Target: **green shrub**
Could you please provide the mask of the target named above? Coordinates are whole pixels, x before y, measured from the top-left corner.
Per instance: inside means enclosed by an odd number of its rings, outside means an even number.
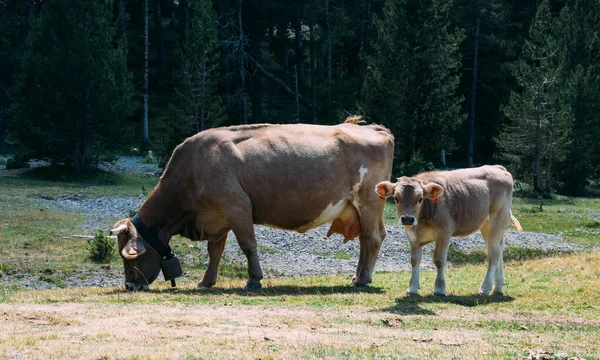
[[[153,151],[148,151],[147,155],[146,155],[142,161],[145,163],[150,164],[157,164],[158,162],[157,158],[156,158],[152,152]]]
[[[18,154],[13,157],[14,158],[9,158],[6,162],[6,167],[8,170],[24,168],[29,168],[29,161],[30,159],[28,155],[24,154]]]
[[[8,160],[6,157],[0,156],[0,165],[6,165]]]
[[[89,256],[92,261],[98,263],[107,263],[114,259],[115,255],[115,241],[107,236],[102,230],[98,230],[96,234],[93,238],[89,238],[88,241]]]
[[[410,161],[402,163],[399,168],[399,172],[401,176],[413,176],[422,172],[431,171],[435,169],[435,168],[432,162],[426,161],[420,152],[413,152]]]

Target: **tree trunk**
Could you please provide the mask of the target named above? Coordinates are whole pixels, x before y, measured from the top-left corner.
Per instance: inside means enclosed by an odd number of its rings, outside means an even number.
[[[117,24],[118,22],[117,31],[117,36],[120,37],[126,37],[126,0],[117,0]]]
[[[200,116],[199,123],[197,128],[197,132],[205,130],[205,125],[206,105],[206,61],[207,55],[205,50],[203,57],[202,68],[201,91],[201,99]]]
[[[155,9],[154,11],[155,33],[155,38],[158,62],[159,64],[159,77],[161,78],[165,76],[167,72],[167,67],[165,55],[164,41],[164,37],[162,25],[161,13],[160,0],[154,0]]]
[[[143,99],[144,114],[143,121],[143,139],[144,143],[148,144],[149,140],[148,121],[148,48],[149,44],[148,23],[148,1],[150,0],[145,0],[144,3],[144,64]]]
[[[367,48],[369,45],[369,33],[371,21],[371,0],[365,0],[366,10],[364,13],[364,16],[361,27],[362,28],[360,36],[359,65],[360,88],[359,95],[360,98],[364,98],[365,94],[366,65],[366,60],[368,52]]]
[[[474,146],[475,138],[475,125],[476,107],[478,64],[478,54],[481,11],[481,0],[476,0],[475,15],[475,24],[473,32],[474,44],[473,69],[472,70],[471,95],[471,105],[468,122],[469,126],[468,134],[467,157],[467,167],[473,167]]]
[[[90,135],[89,133],[89,129],[92,124],[92,113],[90,107],[90,89],[86,87],[84,93],[84,112],[85,120],[81,127],[81,142],[83,153],[83,157],[82,168],[87,169],[91,167],[92,161],[92,149],[91,144],[89,139]]]
[[[535,134],[534,163],[534,188],[535,192],[541,195],[542,191],[540,172],[540,166],[541,148],[542,142],[541,135],[542,137],[541,120],[541,106],[542,101],[541,96],[541,85],[538,85],[537,89],[536,108],[536,129]],[[540,56],[540,69],[542,66],[542,59]]]
[[[245,78],[246,80],[245,64],[244,35],[243,31],[242,14],[242,0],[239,0],[238,13],[239,38],[239,42],[238,46],[240,54],[239,58],[240,74],[241,80],[240,99],[242,107],[242,114],[243,124],[247,124],[248,120],[246,98],[246,85]]]
[[[295,93],[296,113],[296,122],[299,123],[300,121],[300,113],[299,96],[298,87],[299,89],[298,72],[298,67],[295,63],[294,68],[295,77],[294,75],[295,82]]]
[[[326,89],[325,98],[326,96],[325,105],[326,105],[325,110],[327,115],[329,115],[329,106],[331,93],[332,71],[332,34],[330,25],[329,12],[329,0],[325,0],[325,9],[326,13],[325,18],[326,23],[325,23],[327,35],[327,74]]]
[[[231,85],[232,77],[230,73],[231,69],[230,62],[232,57],[224,46],[221,58],[222,63],[221,70],[221,77],[223,80],[223,102],[226,108],[227,119],[230,120],[232,116],[231,101]],[[218,4],[217,11],[220,33],[220,40],[230,40],[227,35],[225,29],[230,19],[230,8],[227,1],[219,1]]]
[[[4,109],[3,105],[0,104],[0,154],[4,154],[5,152],[5,135],[4,114]]]
[[[179,12],[180,18],[179,22],[180,34],[182,38],[183,39],[185,35],[185,32],[188,26],[189,20],[189,1],[187,0],[180,0],[179,3]]]
[[[175,13],[175,1],[173,0],[169,0],[169,5],[170,17],[171,21],[170,26],[171,29],[176,29],[177,25],[177,19]]]
[[[314,10],[311,5],[310,25],[309,23],[310,39],[309,49],[310,51],[310,65],[311,87],[311,123],[315,124],[317,123],[316,104],[316,93],[315,84],[316,80],[315,71],[315,60],[314,33]]]
[[[303,62],[304,58],[303,49],[302,32],[302,28],[301,13],[300,8],[298,5],[297,15],[297,19],[295,23],[295,33],[296,39],[295,43],[296,63],[296,69],[295,73],[297,78],[296,80],[299,88],[302,88],[304,81],[304,64]]]
[[[262,104],[263,100],[262,89],[262,77],[260,71],[254,71],[252,75],[252,89],[251,93],[252,111],[252,123],[263,123],[262,114]],[[251,55],[256,62],[260,63],[261,59],[261,51],[262,29],[252,29],[250,33],[251,38],[250,49]]]

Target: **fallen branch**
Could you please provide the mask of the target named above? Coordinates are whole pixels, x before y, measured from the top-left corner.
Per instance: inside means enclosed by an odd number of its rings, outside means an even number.
[[[264,67],[255,60],[248,54],[246,56],[250,61],[259,73],[260,73],[273,83],[282,88],[289,97],[296,100],[296,94],[300,102],[307,110],[312,110],[311,104],[304,98],[300,95],[295,92],[291,89],[280,79],[271,73],[264,69]]]

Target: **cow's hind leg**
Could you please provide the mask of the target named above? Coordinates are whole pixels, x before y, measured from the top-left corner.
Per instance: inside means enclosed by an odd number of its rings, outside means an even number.
[[[435,243],[435,247],[433,257],[433,261],[437,269],[437,275],[435,280],[434,295],[439,296],[446,296],[445,266],[447,261],[447,256],[449,244],[449,237],[444,236],[444,237],[438,239]]]
[[[260,289],[261,285],[260,281],[263,277],[263,273],[258,258],[257,246],[252,218],[252,208],[250,200],[244,192],[244,197],[238,197],[235,202],[227,205],[228,210],[225,216],[235,236],[240,247],[246,256],[248,263],[248,272],[249,278],[245,289],[250,290]]]
[[[492,285],[495,281],[493,292],[496,294],[502,294],[504,282],[503,265],[504,233],[509,221],[509,215],[502,210],[497,214],[483,224],[481,228],[481,232],[487,245],[488,255],[488,270],[479,290],[479,294],[485,296],[489,295],[492,290]]]
[[[361,228],[361,232],[359,236],[360,246],[360,255],[356,273],[352,283],[356,286],[365,286],[371,283],[376,261],[381,245],[387,234],[382,215],[384,204],[376,197],[373,195],[369,206],[361,206],[359,213],[359,220]]]
[[[207,245],[209,260],[208,266],[203,278],[197,286],[199,288],[209,288],[213,286],[216,282],[218,273],[218,269],[220,261],[226,243],[227,235],[226,233],[225,235],[214,241],[209,241]]]

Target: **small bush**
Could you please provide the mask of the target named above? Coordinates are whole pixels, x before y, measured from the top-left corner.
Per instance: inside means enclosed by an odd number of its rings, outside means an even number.
[[[8,170],[24,168],[29,168],[29,161],[30,159],[28,155],[22,154],[18,154],[13,157],[14,158],[7,159],[6,163],[6,167]]]
[[[0,156],[0,165],[6,165],[8,160],[6,157]]]
[[[399,173],[403,176],[413,176],[420,173],[434,170],[435,168],[432,162],[426,161],[420,152],[413,152],[410,161],[402,163],[400,166]]]
[[[157,164],[158,162],[157,158],[156,158],[152,152],[153,151],[148,151],[147,155],[146,155],[142,161],[147,164]]]
[[[108,263],[114,258],[115,254],[115,241],[109,238],[102,230],[98,230],[96,234],[93,238],[89,238],[88,241],[89,256],[92,261],[98,263]]]

